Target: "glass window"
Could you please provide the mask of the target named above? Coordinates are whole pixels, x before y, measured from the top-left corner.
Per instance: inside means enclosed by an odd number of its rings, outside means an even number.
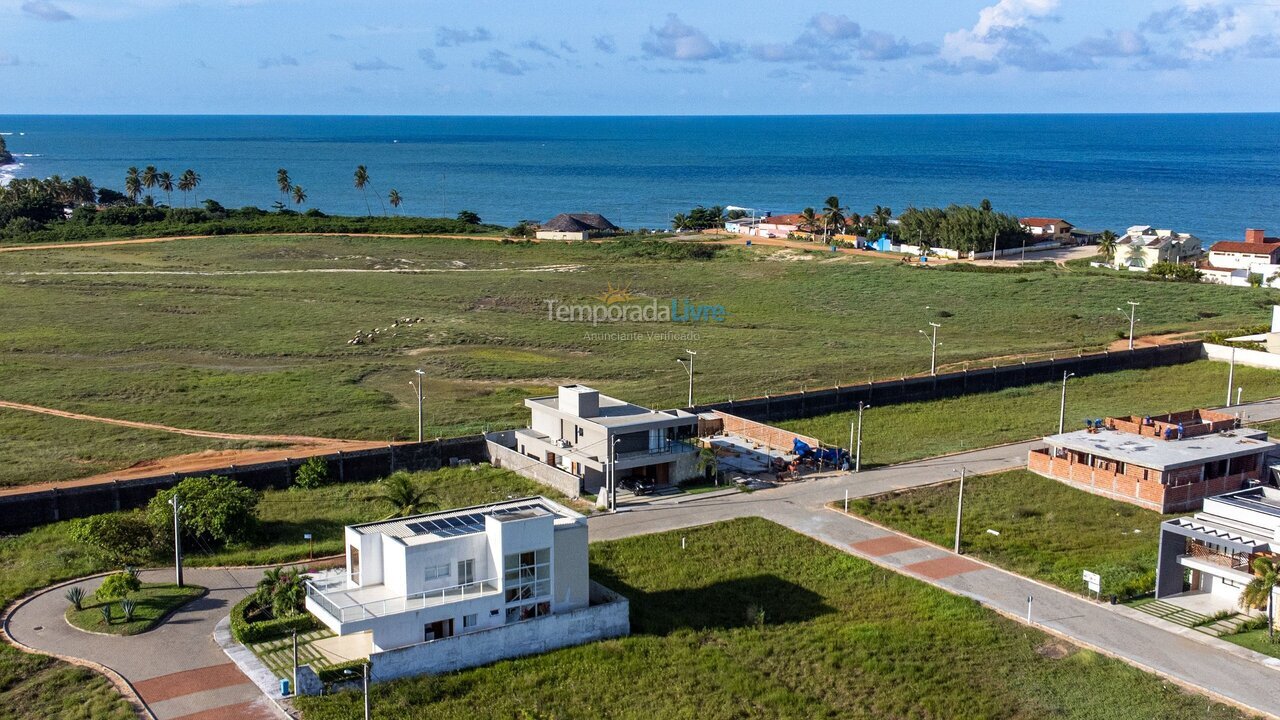
[[[507,609],[507,622],[514,622],[539,616],[537,604],[529,604],[530,600],[547,597],[551,594],[550,581],[550,548],[541,549],[504,556],[504,565],[505,603],[520,603],[519,607],[512,607]]]
[[[448,577],[450,574],[450,567],[449,563],[445,563],[438,565],[429,565],[424,568],[424,579],[428,581],[434,580],[443,577]]]
[[[459,561],[457,564],[458,569],[457,582],[460,585],[474,583],[475,581],[474,567],[475,563],[474,559]]]
[[[477,614],[472,614],[463,616],[463,628],[470,628],[475,627],[478,623]]]

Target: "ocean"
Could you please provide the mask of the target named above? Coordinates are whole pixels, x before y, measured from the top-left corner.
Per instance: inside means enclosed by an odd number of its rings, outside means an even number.
[[[1063,217],[1080,228],[1121,230],[1137,223],[1192,232],[1207,241],[1242,238],[1245,226],[1280,230],[1280,114],[1217,114],[1213,115],[1036,115],[631,117],[0,116],[0,128],[21,165],[2,169],[16,176],[87,175],[98,184],[122,190],[126,167],[153,165],[176,174],[193,167],[204,179],[195,196],[215,198],[229,207],[255,205],[266,208],[279,198],[274,175],[281,166],[308,192],[308,206],[340,214],[366,213],[366,198],[353,187],[352,174],[358,163],[369,167],[371,212],[382,213],[377,197],[396,187],[404,198],[403,214],[451,216],[466,208],[491,221],[544,220],[560,212],[598,211],[625,228],[667,227],[672,214],[700,205],[736,205],[780,213],[820,206],[830,194],[858,213],[880,204],[894,208],[991,201],[997,209],[1020,215]]]

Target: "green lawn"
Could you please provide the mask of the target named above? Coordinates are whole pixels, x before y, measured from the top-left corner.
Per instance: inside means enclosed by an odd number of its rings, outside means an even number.
[[[428,707],[432,718],[876,718],[1077,718],[1095,720],[1237,718],[1237,711],[1185,693],[1158,678],[1007,620],[975,603],[883,569],[761,519],[747,519],[590,546],[593,577],[629,596],[633,636],[439,676],[414,678],[376,686],[373,716],[387,720],[418,718]],[[306,720],[345,720],[359,715],[359,691],[297,699]]]
[[[252,644],[247,646],[278,678],[293,680],[293,636],[288,636]],[[311,647],[311,643],[317,640],[332,637],[336,634],[326,627],[297,635],[299,665],[310,665],[317,670],[321,670],[332,665],[324,655]]]
[[[1137,594],[1154,588],[1160,522],[1166,517],[1125,503],[1094,495],[1023,470],[966,479],[962,531],[962,550],[1021,575],[1036,578],[1074,592],[1085,591],[1081,571],[1088,570],[1101,574],[1103,593]],[[953,545],[958,484],[950,483],[851,501],[849,511],[911,535],[948,547]]]
[[[863,413],[863,466],[885,465],[1003,443],[1031,439],[1058,432],[1061,385],[1060,381],[940,400],[870,408]],[[1083,419],[1132,414],[1141,415],[1200,407],[1216,407],[1222,403],[1229,365],[1205,360],[1176,366],[1142,370],[1132,370],[1069,379],[1065,429],[1083,428]],[[849,444],[850,422],[856,422],[856,410],[776,423],[783,427],[844,448]],[[1245,400],[1280,396],[1280,371],[1236,367],[1235,382],[1246,390]]]
[[[1273,641],[1269,638],[1266,628],[1258,630],[1252,630],[1224,636],[1220,638],[1271,657],[1280,658],[1280,633],[1277,633],[1277,640]]]
[[[1130,298],[1143,301],[1142,333],[1230,329],[1258,322],[1280,293],[1219,286],[1152,282],[1048,268],[1012,274],[918,270],[867,258],[732,248],[711,261],[682,260],[616,243],[530,245],[446,239],[229,237],[125,247],[64,249],[6,254],[0,261],[0,304],[7,318],[0,332],[0,398],[98,414],[204,429],[252,433],[288,432],[379,440],[410,437],[417,419],[411,371],[426,369],[427,423],[430,435],[449,435],[524,422],[523,398],[571,379],[652,407],[683,405],[686,377],[672,358],[687,346],[700,352],[695,397],[710,401],[921,372],[928,367],[928,346],[917,333],[930,319],[942,322],[940,363],[1102,346],[1128,325],[1114,310]],[[51,418],[24,422],[22,452],[11,453],[4,483],[82,475],[188,447],[125,442],[95,450],[80,431]],[[598,326],[548,320],[546,301],[589,302],[612,286],[664,304],[674,298],[726,306],[727,321],[694,325],[622,323]],[[348,345],[356,330],[385,329],[376,344]],[[402,317],[424,317],[425,323],[389,327]],[[298,272],[335,269],[363,272]]]
[[[102,601],[90,594],[82,601],[80,611],[68,604],[66,619],[72,625],[86,631],[119,635],[134,635],[146,632],[156,626],[171,612],[205,593],[205,588],[193,585],[178,586],[166,583],[147,583],[128,597],[136,604],[131,620],[126,623],[120,600]],[[106,624],[100,610],[103,605],[110,605],[113,616],[110,624]]]
[[[212,555],[191,554],[186,558],[190,565],[243,565],[306,559],[308,546],[302,535],[310,530],[316,537],[316,556],[341,552],[343,525],[386,517],[387,509],[371,499],[375,487],[370,484],[348,484],[314,489],[264,492],[259,508],[261,524],[256,538],[242,547],[224,549]],[[103,677],[49,657],[28,655],[0,642],[0,719],[119,720],[135,717],[132,710]],[[33,590],[61,581],[113,569],[88,547],[70,539],[68,522],[60,522],[12,536],[0,536],[0,607]],[[556,493],[507,471],[481,466],[416,474],[439,507],[457,507],[537,493],[561,500]],[[166,556],[157,563],[169,562]]]

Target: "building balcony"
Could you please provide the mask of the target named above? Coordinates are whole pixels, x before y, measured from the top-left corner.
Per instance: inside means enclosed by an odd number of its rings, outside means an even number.
[[[642,450],[616,453],[614,460],[619,469],[642,466],[658,462],[664,462],[687,453],[696,452],[700,449],[693,444],[680,440],[670,441],[659,447]]]
[[[450,586],[406,596],[396,595],[383,584],[349,588],[345,574],[333,577],[313,579],[307,582],[307,608],[328,625],[335,628],[343,624],[423,609],[498,594],[500,590],[498,578],[494,578]]]
[[[1251,574],[1249,556],[1242,554],[1227,554],[1218,552],[1197,543],[1191,543],[1186,554],[1180,556],[1180,558],[1189,558],[1237,571]]]

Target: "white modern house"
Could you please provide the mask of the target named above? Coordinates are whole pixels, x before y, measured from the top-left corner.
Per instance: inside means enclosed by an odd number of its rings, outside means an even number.
[[[1202,511],[1190,517],[1182,517],[1162,522],[1157,571],[1156,597],[1160,599],[1189,594],[1201,595],[1223,609],[1238,608],[1240,594],[1253,577],[1251,567],[1252,560],[1261,555],[1274,555],[1280,547],[1280,490],[1262,484],[1204,500]]]
[[[339,572],[315,577],[307,583],[306,609],[339,636],[315,643],[338,645],[348,654],[368,655],[373,680],[449,671],[630,633],[628,601],[589,580],[586,517],[545,497],[529,497],[492,504],[349,526],[345,530],[347,563]],[[318,691],[314,673],[298,680],[303,693]]]
[[[1201,240],[1193,234],[1176,232],[1169,229],[1158,229],[1148,225],[1129,226],[1124,235],[1117,240],[1113,263],[1115,269],[1127,269],[1137,271],[1145,271],[1151,266],[1160,262],[1182,263],[1190,261],[1202,255]]]
[[[1019,217],[1019,222],[1026,231],[1030,233],[1037,242],[1050,240],[1065,244],[1073,241],[1072,235],[1073,225],[1061,218],[1039,217]]]
[[[1262,284],[1273,287],[1280,281],[1280,238],[1267,237],[1263,229],[1246,229],[1244,241],[1220,241],[1210,247],[1206,261],[1197,266],[1205,281],[1240,286],[1250,286],[1250,275],[1258,277]]]
[[[676,483],[695,475],[698,449],[692,441],[697,435],[698,415],[679,409],[654,410],[620,400],[580,384],[560,386],[556,395],[530,398],[523,401],[532,414],[529,428],[486,434],[493,463],[554,487],[565,494],[595,493],[605,485],[610,472],[619,485],[630,479],[642,479],[657,486]]]

